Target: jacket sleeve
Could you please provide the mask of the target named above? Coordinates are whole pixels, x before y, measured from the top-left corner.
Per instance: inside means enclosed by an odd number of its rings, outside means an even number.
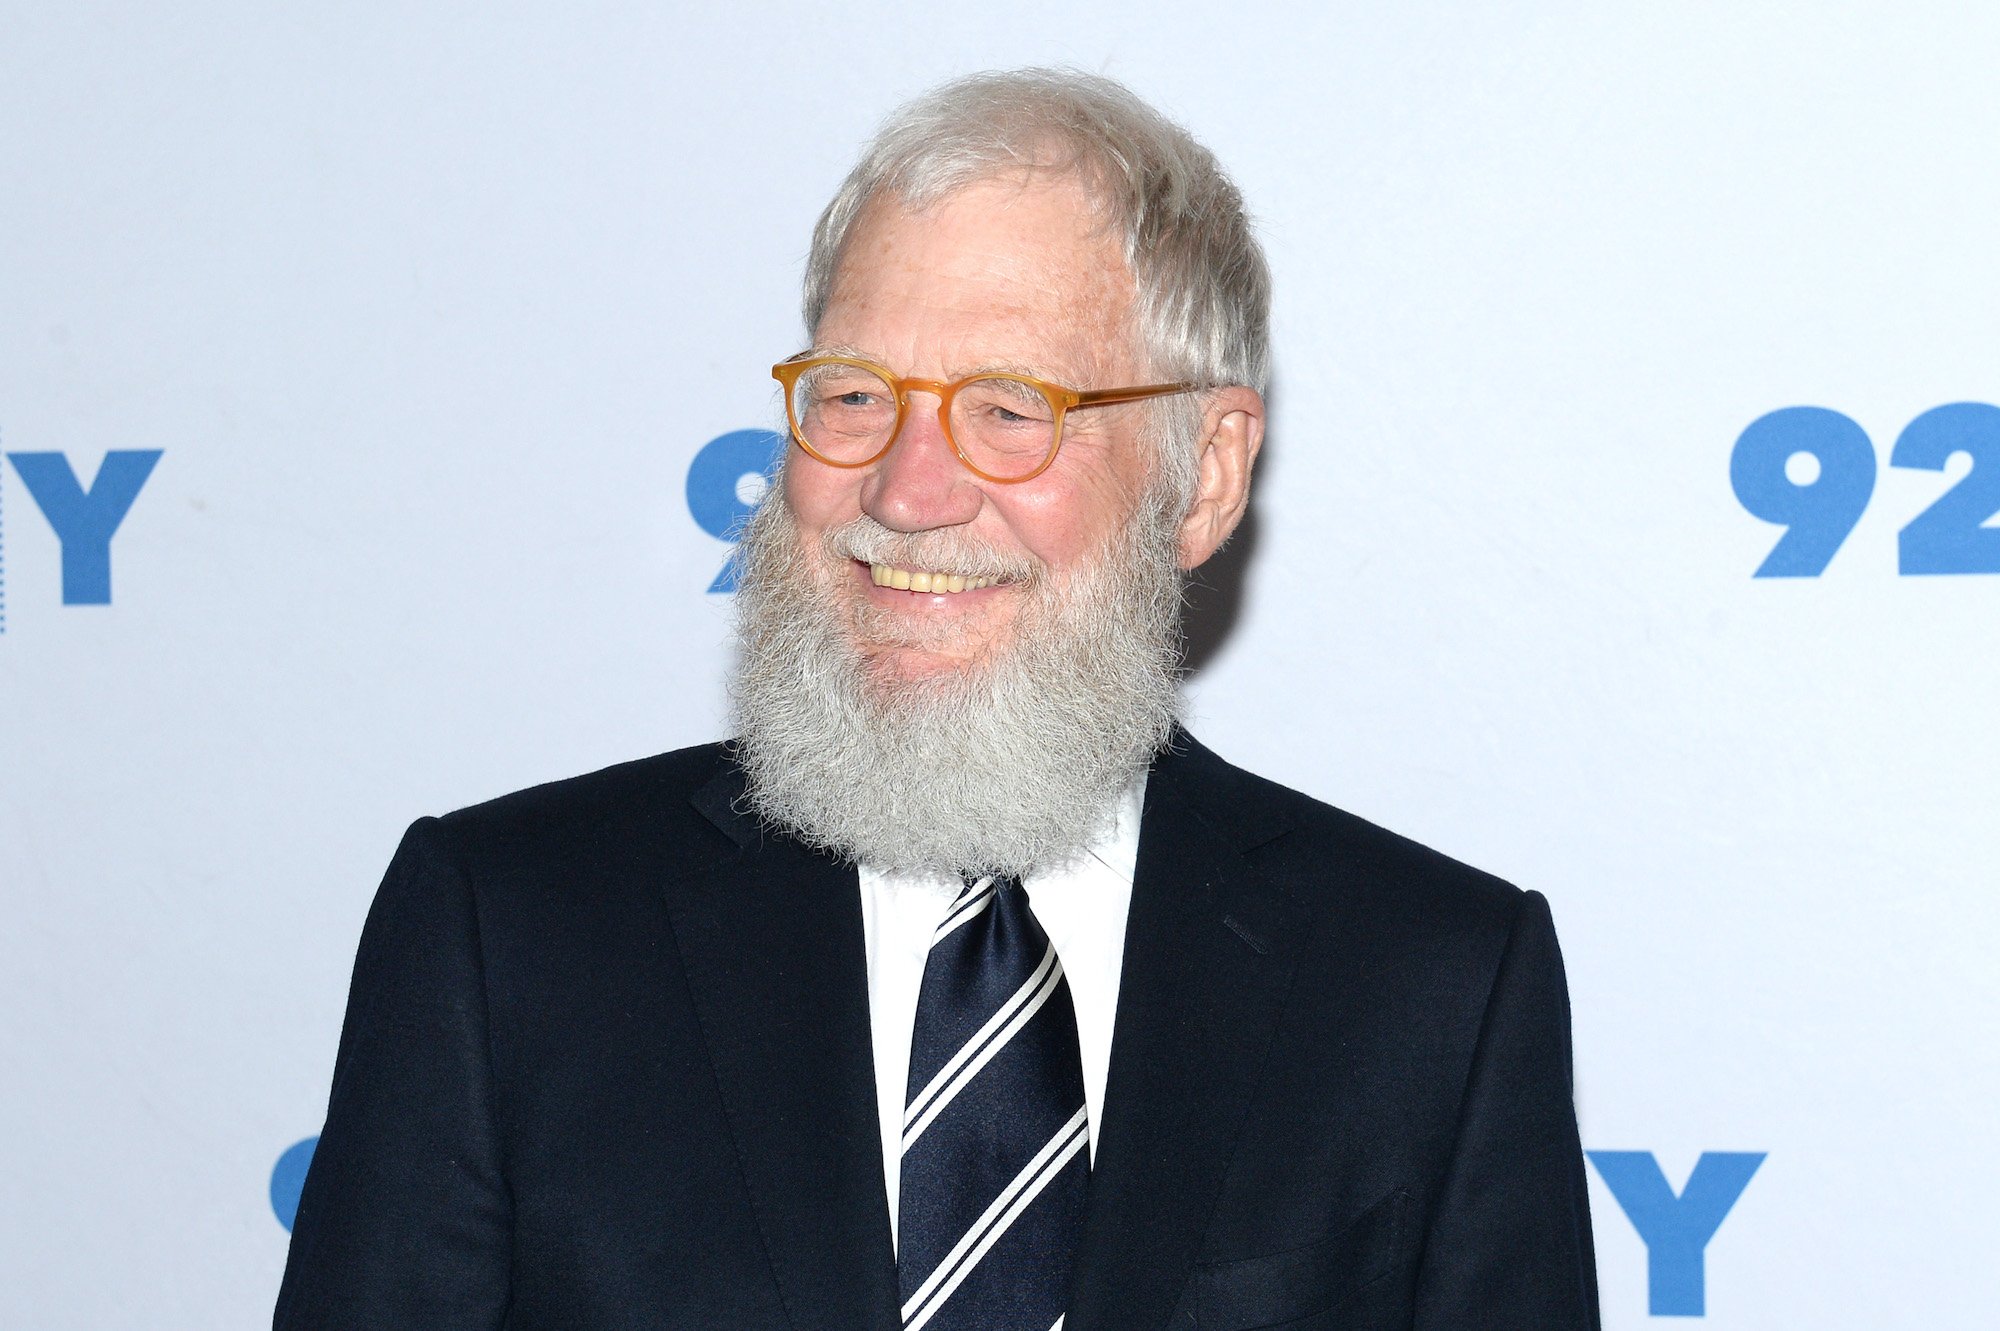
[[[1573,1106],[1569,1008],[1563,968],[1547,903],[1539,894],[1526,892],[1490,992],[1449,1165],[1425,1241],[1416,1294],[1415,1331],[1510,1331],[1594,1331],[1600,1325],[1584,1163]]]
[[[479,923],[472,890],[445,854],[436,820],[423,820],[409,830],[373,902],[360,942],[324,1127],[304,1185],[274,1319],[274,1331],[449,1331],[500,1327],[507,1313],[512,1216],[496,1119]]]

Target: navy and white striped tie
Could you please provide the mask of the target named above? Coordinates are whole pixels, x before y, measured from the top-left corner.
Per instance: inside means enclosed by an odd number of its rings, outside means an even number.
[[[899,1198],[898,1270],[904,1331],[1052,1331],[1065,1312],[1071,1263],[1081,1227],[1089,1169],[1086,1109],[1074,1008],[1060,961],[1016,880],[982,878],[963,890],[940,925],[927,958],[914,1029],[902,1147]]]

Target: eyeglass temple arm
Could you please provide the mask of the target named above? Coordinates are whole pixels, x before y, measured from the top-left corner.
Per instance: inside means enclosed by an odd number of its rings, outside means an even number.
[[[1076,394],[1075,405],[1080,407],[1124,402],[1183,392],[1195,391],[1203,386],[1199,383],[1188,381],[1171,383],[1080,392]]]

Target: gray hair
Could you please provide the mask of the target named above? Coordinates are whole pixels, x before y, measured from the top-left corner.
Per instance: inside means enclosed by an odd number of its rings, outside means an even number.
[[[1107,223],[1120,233],[1137,292],[1138,333],[1160,377],[1265,388],[1269,375],[1270,274],[1236,188],[1209,150],[1119,82],[1069,69],[1027,69],[977,74],[936,88],[902,107],[882,126],[817,222],[807,265],[804,298],[805,326],[815,331],[830,298],[837,266],[853,225],[872,198],[890,192],[915,209],[925,207],[968,184],[1020,167],[1080,173],[1099,197]]]

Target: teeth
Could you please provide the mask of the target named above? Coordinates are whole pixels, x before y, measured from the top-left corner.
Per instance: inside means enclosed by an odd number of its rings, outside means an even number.
[[[870,564],[870,574],[873,585],[927,593],[954,593],[994,586],[998,579],[991,576],[969,577],[965,575],[926,570],[914,571],[878,564]]]

